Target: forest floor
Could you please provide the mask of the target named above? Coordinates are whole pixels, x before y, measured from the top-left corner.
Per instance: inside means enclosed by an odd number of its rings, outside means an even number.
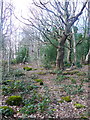
[[[11,107],[15,110],[15,113],[13,119],[14,119],[18,120],[21,118],[26,120],[25,118],[29,119],[27,120],[35,119],[39,119],[37,120],[44,119],[48,120],[49,118],[58,119],[58,120],[62,119],[64,120],[65,118],[74,120],[74,118],[79,119],[77,120],[84,119],[89,119],[90,115],[89,110],[89,95],[90,85],[88,71],[88,65],[83,65],[82,68],[76,68],[72,70],[66,70],[62,72],[60,71],[58,71],[54,68],[48,70],[42,67],[43,66],[38,66],[34,64],[20,64],[16,65],[12,65],[12,69],[15,70],[19,70],[23,72],[24,74],[24,76],[14,77],[16,76],[13,77],[14,81],[21,80],[19,81],[23,81],[27,83],[27,85],[26,87],[29,85],[37,86],[37,88],[28,90],[30,93],[24,91],[28,88],[23,88],[25,90],[19,90],[23,85],[21,82],[22,86],[18,86],[15,90],[14,87],[15,87],[16,83],[12,89],[14,89],[14,91],[13,91],[9,89],[9,92],[4,89],[2,89],[2,99],[1,103],[4,107],[6,105],[6,101],[9,96],[16,95],[20,95],[24,98],[23,99],[29,100],[33,100],[34,101],[32,104],[37,107],[36,108],[34,107],[33,109],[28,109],[28,105],[24,106],[12,106],[8,105]],[[29,67],[33,69],[29,71],[23,70],[24,66],[25,67]],[[12,77],[10,77],[10,76],[5,79],[7,80],[12,80]],[[34,91],[34,96],[32,96],[32,94]],[[13,118],[7,118],[6,116],[6,119],[11,119]],[[20,109],[22,109],[22,112],[20,112]],[[6,86],[8,85],[4,85],[4,87]],[[71,100],[66,100],[68,99],[70,99]],[[30,98],[33,97],[33,99]],[[35,109],[35,111],[32,110]]]

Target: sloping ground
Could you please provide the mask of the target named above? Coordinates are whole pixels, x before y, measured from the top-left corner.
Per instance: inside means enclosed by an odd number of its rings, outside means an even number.
[[[56,118],[64,118],[62,119],[69,118],[87,118],[88,116],[88,102],[89,104],[88,96],[88,92],[90,87],[89,84],[90,82],[88,80],[88,66],[86,65],[81,68],[76,69],[68,71],[63,71],[63,73],[59,73],[59,75],[56,70],[46,70],[43,68],[33,65],[34,66],[30,65],[26,64],[28,65],[18,65],[13,66],[14,69],[18,69],[23,70],[23,67],[26,66],[33,68],[31,71],[24,71],[26,78],[32,78],[33,80],[37,78],[43,81],[43,85],[40,85],[39,82],[35,82],[34,84],[39,86],[38,92],[43,95],[46,95],[43,93],[46,93],[50,98],[51,102],[49,104],[49,110],[51,110],[51,113],[49,117],[46,113],[36,114],[34,114],[34,118],[35,116],[40,119],[41,118],[47,117]],[[62,97],[67,97],[65,96],[69,96],[71,100],[71,101],[68,102],[64,100],[62,100]],[[80,104],[84,106],[85,107],[77,108],[75,106],[75,104]],[[23,115],[19,114],[18,113],[18,118],[19,116],[21,117]]]

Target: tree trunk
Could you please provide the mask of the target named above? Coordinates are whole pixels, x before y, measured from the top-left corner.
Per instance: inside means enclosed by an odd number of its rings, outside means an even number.
[[[64,68],[64,61],[63,63],[64,57],[64,45],[67,38],[66,34],[65,36],[64,34],[63,37],[59,40],[58,49],[57,47],[57,52],[56,65],[57,69],[63,70]]]
[[[85,62],[88,63],[90,62],[90,48],[89,51],[87,55],[86,56]]]
[[[59,48],[57,50],[57,54],[56,63],[56,67],[59,69],[63,69],[64,67],[63,61],[64,55],[64,47],[63,46],[59,46]]]
[[[67,48],[67,61],[68,63],[72,63],[71,55],[72,55],[72,44],[71,44],[71,40],[69,40],[69,41],[67,40],[67,44],[69,48]],[[70,48],[70,49],[69,49]]]
[[[72,31],[73,35],[72,34],[73,40],[72,38],[73,42],[73,49],[74,59],[73,63],[74,61],[75,65],[77,60],[76,55],[76,43],[75,36],[74,27],[72,27]]]
[[[90,38],[90,1],[88,1],[88,38]],[[88,53],[86,56],[85,62],[90,64],[90,47]],[[90,39],[88,39],[88,43],[90,46]]]
[[[5,57],[4,56],[4,44],[3,31],[3,0],[1,0],[0,6],[1,4],[0,17],[0,33],[1,47],[0,49],[1,53],[1,67],[0,65],[1,69],[0,71],[2,75],[1,76],[1,80],[5,79],[4,78],[3,75],[4,77],[5,66],[4,68],[3,62]]]
[[[9,47],[8,60],[8,72],[10,72],[10,68],[11,60],[12,51],[11,44],[11,40],[12,28],[12,9],[10,9],[10,36],[9,43]],[[11,0],[10,1],[10,6],[12,4],[11,1]]]

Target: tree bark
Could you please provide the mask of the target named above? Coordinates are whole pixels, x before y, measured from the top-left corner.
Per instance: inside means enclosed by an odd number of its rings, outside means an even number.
[[[74,61],[75,65],[77,60],[76,55],[76,43],[75,36],[74,27],[72,27],[72,31],[73,35],[72,34],[73,40],[72,38],[73,42],[73,49],[74,59],[73,63]]]
[[[87,55],[86,56],[85,62],[88,63],[90,62],[89,58],[90,60],[90,48],[89,51]]]
[[[1,19],[0,17],[0,32],[1,46],[0,50],[1,52],[1,64],[0,68],[1,66],[1,71],[0,71],[2,75],[1,76],[1,81],[5,78],[3,77],[4,75],[5,68],[3,64],[4,58],[4,45],[3,32],[3,0],[1,0],[1,8],[0,13],[1,11],[0,15]]]
[[[56,65],[57,69],[63,70],[64,68],[64,61],[63,63],[64,57],[64,45],[67,38],[66,34],[65,36],[64,34],[63,37],[59,40],[58,49],[57,47],[57,52]]]
[[[88,38],[90,38],[90,1],[88,1]],[[89,50],[86,56],[85,62],[90,64],[90,47]],[[90,46],[90,39],[88,39],[88,43]]]
[[[67,44],[69,48],[67,48],[67,61],[68,63],[72,63],[71,55],[72,55],[72,43],[71,43],[71,40],[69,40],[69,41],[67,40]],[[70,49],[69,49],[70,48]]]

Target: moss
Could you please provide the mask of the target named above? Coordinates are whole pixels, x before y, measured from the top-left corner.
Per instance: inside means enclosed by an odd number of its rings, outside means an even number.
[[[32,70],[39,70],[36,68],[34,69]]]
[[[73,105],[78,109],[83,108],[87,107],[86,106],[79,103],[77,103]]]
[[[88,120],[88,117],[86,116],[81,116],[81,120]]]
[[[27,71],[31,71],[33,69],[30,67],[23,67],[23,69]]]
[[[6,80],[1,82],[3,83],[1,84],[7,85],[13,81],[14,80]]]
[[[66,97],[61,97],[61,100],[63,100],[67,102],[71,102],[72,101],[70,97],[71,96],[64,96]]]
[[[52,111],[56,111],[58,109],[51,109]]]
[[[60,103],[64,103],[64,100],[59,100],[61,101],[57,101]]]
[[[62,74],[62,71],[60,70],[53,70],[52,72],[52,70],[48,72],[51,74],[58,74],[56,75]]]
[[[43,82],[40,82],[40,85],[43,85]]]
[[[20,96],[12,96],[8,97],[8,99],[6,100],[6,104],[13,106],[15,105],[18,106],[22,104],[22,97]]]
[[[39,68],[39,70],[44,70],[44,68]],[[43,67],[42,65],[41,67]]]
[[[36,74],[41,75],[45,75],[47,73],[45,72],[39,72]]]
[[[43,80],[41,79],[33,79],[37,82],[43,82]]]
[[[12,87],[7,85],[3,85],[2,88],[2,94],[5,95],[11,94],[13,91]]]
[[[75,70],[73,71],[65,71],[64,70],[63,75],[71,75],[79,73],[79,71]]]
[[[20,80],[15,80],[15,83],[19,83],[23,81]]]
[[[87,74],[84,72],[80,72],[76,74],[79,76],[85,76]]]
[[[70,67],[71,65],[72,64],[65,61],[64,63],[64,67]]]
[[[14,110],[10,107],[6,106],[0,106],[0,114],[2,114],[4,116],[12,116],[14,114]]]

